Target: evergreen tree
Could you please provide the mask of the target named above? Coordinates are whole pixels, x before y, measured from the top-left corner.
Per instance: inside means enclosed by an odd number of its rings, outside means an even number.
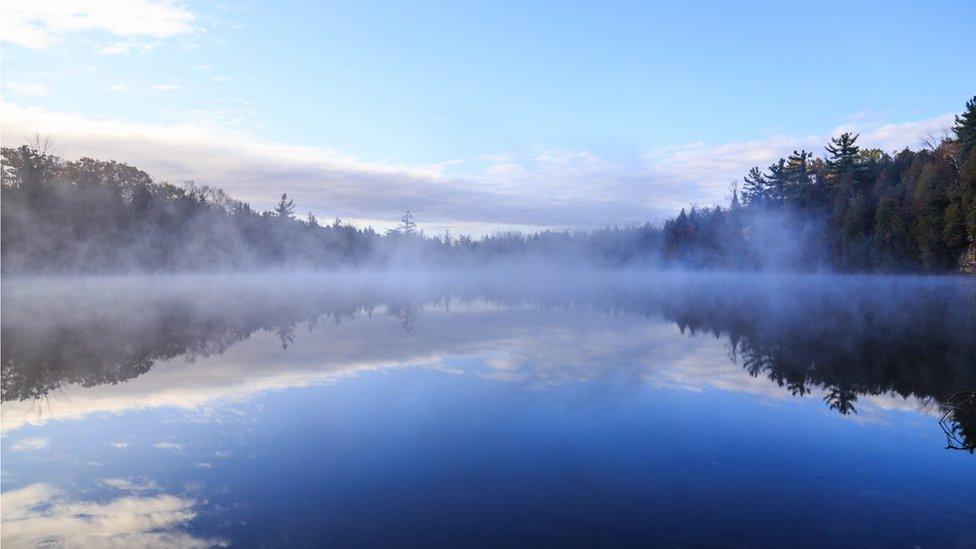
[[[739,199],[738,187],[736,182],[732,182],[731,187],[732,191],[730,201],[730,211],[735,212],[740,211],[742,207],[741,203]]]
[[[837,138],[831,138],[831,143],[824,147],[829,154],[827,161],[827,165],[829,173],[836,176],[840,174],[853,172],[857,168],[858,155],[860,148],[855,144],[860,134],[853,134],[846,132]]]
[[[767,196],[767,181],[765,176],[761,170],[757,167],[753,167],[743,179],[744,183],[743,188],[743,198],[747,204],[762,204],[765,200]]]
[[[399,232],[405,236],[412,237],[416,235],[416,224],[413,220],[413,216],[409,210],[408,210],[401,219],[401,223],[398,228]]]
[[[953,130],[961,147],[959,157],[964,160],[968,155],[976,146],[976,95],[966,103],[966,110],[960,115],[955,116],[955,123]]]
[[[792,154],[787,158],[785,171],[785,175],[788,183],[787,190],[788,198],[795,199],[804,198],[812,183],[811,171],[809,166],[809,162],[813,155],[809,152],[802,150],[798,152],[795,149]]]
[[[274,208],[275,215],[282,220],[288,219],[292,219],[295,211],[294,200],[288,199],[287,194],[282,194],[281,198]]]
[[[767,180],[767,196],[773,203],[781,203],[785,200],[789,183],[788,172],[785,159],[780,158],[777,162],[769,166]]]
[[[961,204],[968,234],[968,241],[971,243],[976,243],[976,147],[973,147],[964,159],[960,168],[959,175],[959,187],[956,193]]]

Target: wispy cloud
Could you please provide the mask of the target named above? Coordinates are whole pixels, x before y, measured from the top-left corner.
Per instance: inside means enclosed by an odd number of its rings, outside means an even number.
[[[182,90],[187,89],[184,85],[176,83],[159,83],[151,86],[152,90],[160,92],[166,92]]]
[[[175,450],[179,450],[183,448],[183,445],[177,443],[169,442],[161,442],[154,444],[154,447],[158,449]]]
[[[4,41],[33,49],[43,49],[49,47],[68,34],[87,31],[102,31],[115,36],[165,38],[194,32],[194,15],[186,9],[174,3],[155,0],[35,0],[27,1],[5,0],[1,3],[4,16],[0,20],[0,36]]]
[[[19,452],[26,451],[33,451],[46,448],[50,444],[50,439],[39,437],[27,437],[22,439],[21,439],[10,446],[10,450]]]
[[[48,94],[48,89],[42,84],[34,82],[6,82],[3,86],[17,94],[27,96],[42,96]]]
[[[159,490],[158,484],[154,481],[150,479],[116,478],[107,478],[100,481],[104,485],[111,487],[117,490],[136,493],[147,491],[152,491]]]
[[[155,42],[139,41],[128,40],[110,43],[96,50],[100,53],[113,55],[118,54],[124,54],[134,52],[148,53],[154,50],[159,45]]]

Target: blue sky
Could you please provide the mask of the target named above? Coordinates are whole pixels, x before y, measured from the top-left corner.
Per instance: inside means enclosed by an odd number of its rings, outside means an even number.
[[[506,227],[582,226],[658,221],[689,203],[710,204],[724,200],[730,182],[754,164],[765,165],[796,147],[819,148],[827,136],[845,128],[862,131],[864,144],[889,149],[918,145],[920,137],[944,129],[976,88],[976,71],[965,69],[976,56],[971,24],[976,14],[973,2],[752,2],[528,3],[280,2],[174,3],[152,0],[3,2],[2,39],[3,142],[6,147],[37,131],[54,136],[65,156],[96,155],[134,163],[160,179],[216,184],[259,207],[267,207],[281,191],[295,196],[301,208],[381,226],[409,207],[432,231],[447,227],[479,233]]]

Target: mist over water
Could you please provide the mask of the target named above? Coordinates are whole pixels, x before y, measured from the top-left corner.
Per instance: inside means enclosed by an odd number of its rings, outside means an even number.
[[[179,545],[408,544],[437,537],[442,543],[517,543],[709,545],[736,538],[747,544],[963,545],[972,538],[976,515],[955,496],[976,488],[971,451],[976,435],[976,414],[959,399],[976,389],[976,282],[963,278],[524,269],[444,272],[409,270],[214,275],[66,277],[5,280],[2,298],[4,541],[15,545],[52,539],[95,541],[93,523],[73,518],[80,511],[114,519],[99,535],[132,543],[170,541]]]

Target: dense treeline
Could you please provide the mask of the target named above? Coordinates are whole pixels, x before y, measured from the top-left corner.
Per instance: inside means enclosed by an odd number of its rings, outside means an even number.
[[[729,207],[691,208],[659,227],[649,225],[593,231],[547,231],[531,234],[508,232],[480,238],[423,235],[408,212],[398,228],[383,233],[341,222],[321,223],[312,215],[297,218],[293,201],[284,195],[273,211],[260,212],[214,188],[187,183],[182,186],[154,182],[148,174],[125,164],[83,158],[70,162],[29,147],[2,150],[2,267],[4,272],[73,272],[206,270],[281,267],[329,268],[334,266],[421,262],[463,265],[495,260],[535,258],[550,261],[573,261],[599,266],[648,265],[749,269],[759,268],[880,272],[946,272],[971,261],[976,270],[976,96],[956,120],[952,135],[924,150],[892,153],[857,146],[857,136],[847,133],[831,140],[823,158],[800,150],[764,169],[753,168],[733,191]]]
[[[741,265],[808,268],[828,267],[844,271],[893,272],[907,271],[944,272],[968,262],[976,269],[976,257],[963,257],[976,238],[976,96],[966,104],[966,111],[957,117],[952,135],[920,152],[907,149],[892,154],[876,149],[861,149],[857,144],[857,135],[846,133],[830,140],[824,158],[814,158],[811,152],[799,150],[764,169],[754,168],[746,175],[741,189],[734,189],[730,207],[693,209],[665,223],[665,255],[700,265]]]

